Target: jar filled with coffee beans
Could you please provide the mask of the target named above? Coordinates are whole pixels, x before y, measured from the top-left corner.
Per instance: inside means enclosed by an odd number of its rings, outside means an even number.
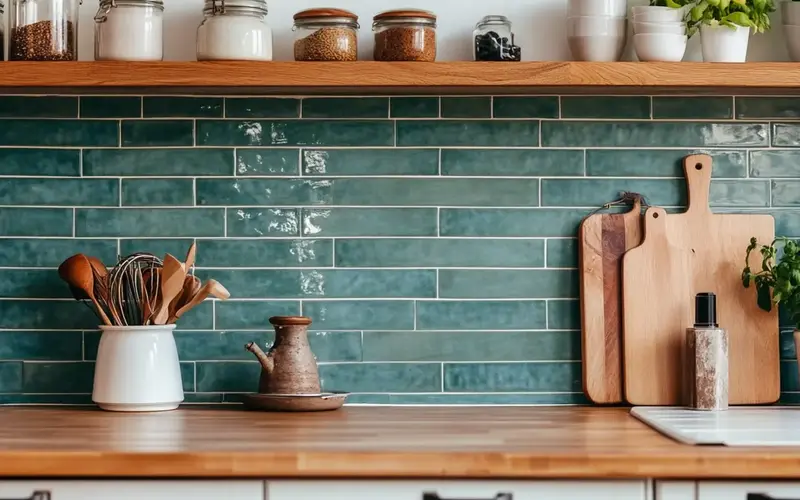
[[[11,0],[10,9],[10,28],[9,61],[77,61],[78,10],[81,0]]]
[[[346,10],[330,8],[319,8],[301,11],[294,16],[294,30],[296,34],[294,45],[294,57],[296,61],[356,61],[358,57],[358,33],[359,27],[357,15]]]
[[[474,33],[474,60],[479,61],[521,61],[521,48],[515,44],[514,35],[511,22],[506,16],[490,15],[483,18],[476,26]]]
[[[375,16],[373,27],[375,34],[374,60],[379,61],[414,61],[431,62],[435,61],[437,52],[436,26],[437,16],[429,11],[408,9],[410,10],[397,10],[384,12]]]

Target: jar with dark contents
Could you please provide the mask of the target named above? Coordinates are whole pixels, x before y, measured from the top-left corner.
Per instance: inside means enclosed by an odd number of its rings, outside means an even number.
[[[429,11],[408,9],[410,10],[397,10],[384,12],[375,16],[373,27],[375,34],[374,60],[379,61],[412,61],[431,62],[435,61],[437,53],[437,39],[436,34],[437,16]]]
[[[296,61],[356,61],[358,57],[358,33],[359,27],[357,15],[346,10],[330,8],[319,8],[301,11],[294,16],[294,30],[296,34],[294,45],[294,57]]]
[[[80,0],[11,0],[9,12],[10,16],[10,29],[9,60],[16,61],[73,61],[77,59],[78,11]]]
[[[474,33],[474,60],[479,61],[521,61],[521,48],[515,44],[514,35],[512,31],[512,25],[508,18],[504,16],[493,15],[484,17],[476,26]]]

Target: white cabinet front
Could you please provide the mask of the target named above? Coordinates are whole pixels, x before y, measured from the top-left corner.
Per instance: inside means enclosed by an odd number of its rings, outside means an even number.
[[[260,481],[152,481],[148,480],[134,481],[34,481],[0,481],[0,500],[176,500],[264,500],[264,483]]]

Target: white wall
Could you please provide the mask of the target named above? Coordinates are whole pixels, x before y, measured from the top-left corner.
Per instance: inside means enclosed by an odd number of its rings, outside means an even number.
[[[471,60],[472,29],[482,16],[489,14],[507,15],[513,22],[518,44],[522,47],[523,60],[571,60],[566,43],[565,26],[566,0],[268,0],[270,13],[267,19],[275,34],[275,60],[292,60],[293,34],[291,30],[293,14],[306,8],[332,6],[348,9],[359,15],[362,28],[360,39],[360,59],[371,60],[372,45],[371,18],[378,12],[394,8],[415,7],[434,11],[439,16],[439,60]],[[165,60],[195,60],[195,31],[202,19],[203,0],[165,0]],[[752,37],[748,60],[788,60],[782,37],[779,16],[776,12],[773,18],[774,32]],[[93,56],[93,17],[97,9],[98,0],[84,0],[81,10],[79,56],[80,60],[91,60]],[[686,60],[699,60],[699,35],[691,41]],[[644,5],[648,0],[628,0],[630,5]],[[631,60],[632,50],[627,50],[626,59]]]

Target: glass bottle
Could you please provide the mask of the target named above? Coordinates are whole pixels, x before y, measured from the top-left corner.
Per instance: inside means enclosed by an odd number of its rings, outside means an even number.
[[[10,41],[9,60],[26,61],[77,61],[78,13],[80,0],[11,0],[10,9]]]
[[[162,0],[101,0],[98,11],[94,18],[95,22],[95,60],[150,61],[159,61],[163,59],[163,15],[164,5]]]
[[[206,0],[204,6],[204,19],[197,31],[197,60],[246,60],[271,61],[273,54],[272,32],[265,19],[268,13],[266,0]]]
[[[490,15],[483,18],[477,25],[473,33],[474,41],[473,48],[474,60],[479,61],[521,61],[521,48],[515,45],[511,22],[506,16]]]
[[[435,14],[422,10],[408,9],[383,12],[375,16],[373,26],[375,38],[374,60],[379,61],[414,61],[431,62],[435,61],[437,53],[437,38],[436,34],[437,18]]]
[[[342,9],[321,8],[305,10],[294,15],[294,28],[295,33],[294,52],[295,61],[356,61],[358,57],[358,33],[359,27],[357,14]]]

